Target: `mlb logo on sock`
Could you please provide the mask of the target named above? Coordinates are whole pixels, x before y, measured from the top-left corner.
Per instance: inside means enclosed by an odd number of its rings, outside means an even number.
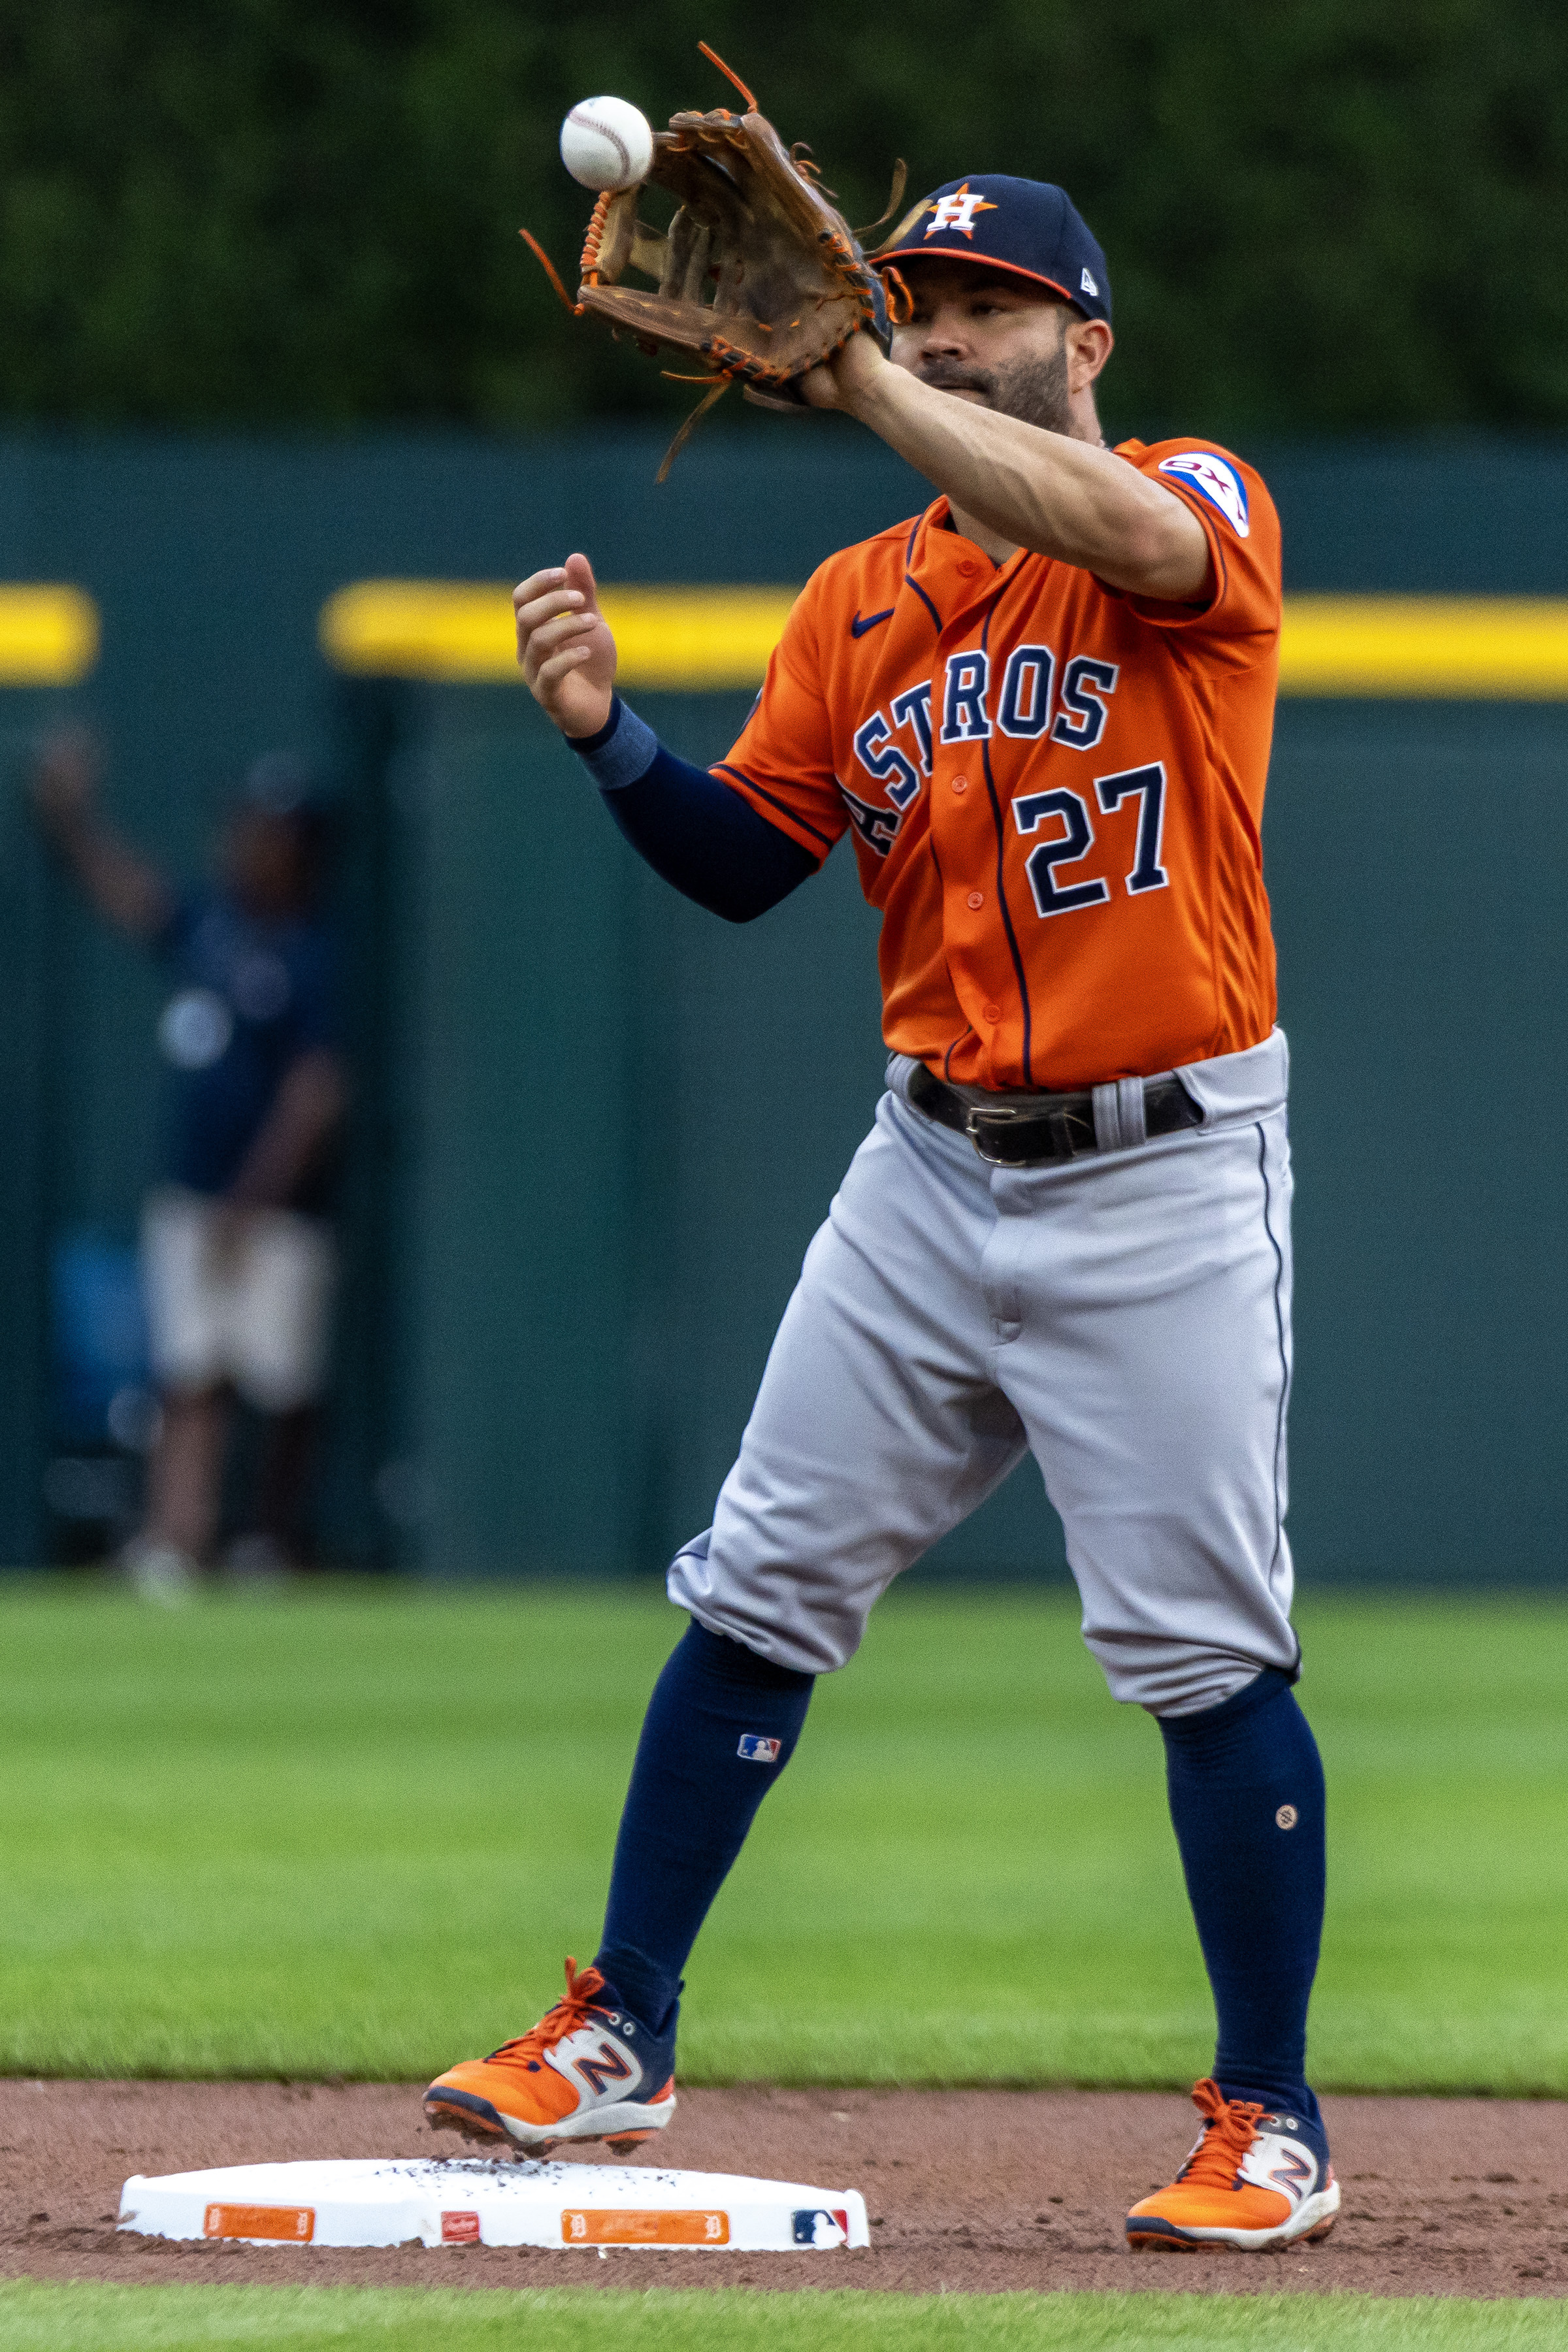
[[[779,1738],[750,1734],[741,1736],[738,1746],[738,1755],[742,1759],[769,1764],[777,1763],[783,1744]]]

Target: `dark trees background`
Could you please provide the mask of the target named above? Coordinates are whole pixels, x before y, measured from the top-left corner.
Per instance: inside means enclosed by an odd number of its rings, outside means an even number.
[[[804,0],[769,11],[727,0],[579,9],[494,0],[0,0],[0,409],[15,417],[110,423],[319,425],[397,419],[507,427],[683,408],[689,394],[557,307],[515,232],[526,221],[571,275],[590,204],[558,163],[558,121],[574,100],[608,89],[662,121],[679,106],[723,104],[727,89],[695,50],[704,37],[750,80],[786,139],[806,138],[856,222],[880,213],[893,157],[908,157],[914,193],[962,172],[1000,170],[1062,180],[1109,251],[1121,339],[1108,403],[1118,425],[1246,434],[1568,425],[1568,9],[1530,0],[986,0],[984,6]]]

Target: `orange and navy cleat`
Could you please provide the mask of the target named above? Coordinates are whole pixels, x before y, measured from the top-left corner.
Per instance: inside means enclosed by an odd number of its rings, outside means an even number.
[[[567,1996],[523,2037],[505,2043],[487,2059],[459,2063],[437,2078],[424,2094],[424,2110],[432,2126],[487,2143],[510,2140],[532,2155],[542,2155],[560,2141],[604,2140],[616,2149],[629,2147],[667,2125],[675,2109],[673,2031],[661,2041],[618,2006],[616,1996],[595,1966],[579,1971],[570,1957],[566,1962]]]
[[[1321,2240],[1332,2228],[1342,2200],[1319,2130],[1296,2115],[1267,2111],[1258,2104],[1226,2101],[1213,2079],[1198,2082],[1192,2095],[1205,2121],[1203,2132],[1173,2184],[1135,2204],[1125,2226],[1132,2248],[1184,2251],[1219,2245],[1258,2252],[1291,2242]]]

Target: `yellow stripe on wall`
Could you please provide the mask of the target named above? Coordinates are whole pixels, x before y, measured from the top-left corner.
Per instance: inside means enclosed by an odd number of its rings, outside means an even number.
[[[0,583],[0,686],[21,687],[65,686],[76,683],[90,672],[98,659],[100,639],[100,616],[95,602],[81,591],[68,585]]]
[[[1286,602],[1280,647],[1280,691],[1297,696],[1542,699],[1568,698],[1568,600],[1299,596]]]
[[[1378,596],[1299,596],[1286,600],[1280,647],[1280,691],[1297,697],[1568,698],[1568,600],[1399,598]],[[451,683],[517,682],[510,588],[498,584],[426,581],[365,581],[341,589],[321,610],[319,638],[327,658],[341,669]],[[610,586],[601,589],[602,606],[617,640],[620,681],[631,688],[700,691],[757,685],[794,601],[795,591],[772,588]]]
[[[369,581],[337,591],[321,611],[319,636],[324,654],[340,669],[453,683],[519,681],[510,585],[415,581]],[[698,691],[760,684],[769,654],[779,637],[796,593],[790,589],[609,586],[600,589],[602,607],[617,641],[618,680],[630,688]]]

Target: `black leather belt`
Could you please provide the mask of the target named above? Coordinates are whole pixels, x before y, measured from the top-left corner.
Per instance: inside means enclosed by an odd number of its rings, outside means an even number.
[[[1033,1096],[1015,1106],[1000,1097],[995,1104],[973,1105],[919,1064],[908,1082],[908,1099],[927,1117],[969,1138],[982,1159],[997,1166],[1020,1167],[1064,1161],[1099,1150],[1091,1090]],[[1166,1077],[1143,1081],[1145,1131],[1152,1139],[1203,1124],[1203,1113],[1177,1079]]]

